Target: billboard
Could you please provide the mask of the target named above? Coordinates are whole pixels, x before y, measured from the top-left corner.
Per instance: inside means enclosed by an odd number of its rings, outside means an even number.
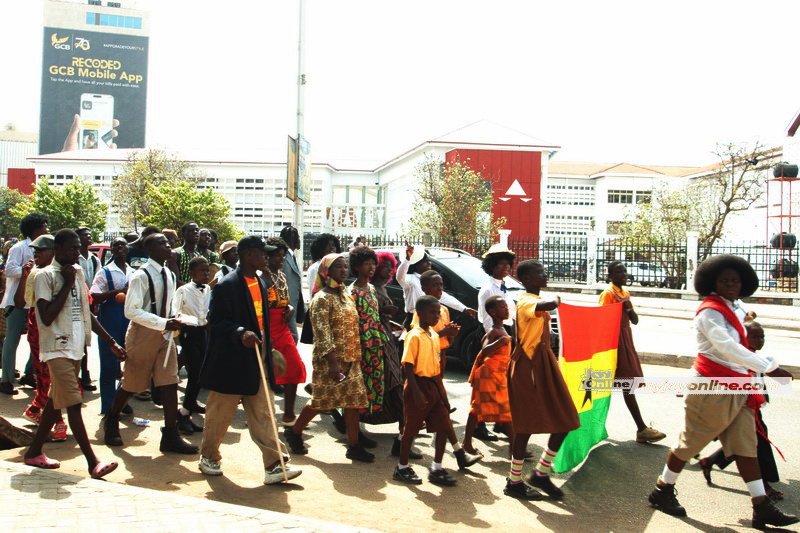
[[[67,29],[48,26],[44,28],[39,154],[90,148],[144,148],[145,137],[148,49],[148,36]]]
[[[311,194],[312,180],[311,173],[312,169],[310,144],[306,138],[300,135],[298,141],[298,147],[297,151],[298,155],[297,172],[297,198],[301,201],[308,204],[311,200]]]

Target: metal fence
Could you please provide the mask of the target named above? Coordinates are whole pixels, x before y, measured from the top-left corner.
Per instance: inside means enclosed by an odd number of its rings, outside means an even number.
[[[733,254],[746,259],[754,268],[759,278],[761,290],[779,292],[798,292],[798,251],[794,249],[778,249],[770,247],[769,243],[762,241],[739,242],[717,241],[710,249],[704,250],[701,246],[700,253],[700,259],[704,255]]]

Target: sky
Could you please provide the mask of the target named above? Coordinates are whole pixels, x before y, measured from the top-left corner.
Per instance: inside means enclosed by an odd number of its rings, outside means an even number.
[[[800,107],[800,72],[797,60],[800,1],[605,1],[418,0],[394,1],[306,0],[306,58],[305,135],[311,142],[314,160],[337,159],[385,161],[423,142],[484,118],[563,147],[555,157],[561,161],[629,162],[644,164],[703,165],[714,162],[714,143],[730,141],[780,145],[786,126]],[[285,152],[286,136],[295,132],[298,16],[297,0],[140,0],[134,3],[121,0],[123,5],[149,10],[152,17],[148,95],[147,144],[178,151],[184,149]],[[0,125],[13,122],[20,131],[38,131],[43,0],[0,0]]]

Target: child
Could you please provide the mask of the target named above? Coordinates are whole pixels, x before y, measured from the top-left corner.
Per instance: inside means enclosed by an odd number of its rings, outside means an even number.
[[[22,417],[40,425],[42,412],[47,402],[51,381],[48,366],[40,361],[39,340],[39,333],[35,310],[36,306],[36,300],[34,292],[34,280],[38,273],[52,262],[55,253],[53,236],[48,234],[40,236],[29,245],[34,251],[33,264],[27,263],[23,265],[21,277],[14,300],[16,307],[20,310],[29,305],[28,314],[28,328],[27,337],[35,372],[36,392],[31,404],[25,411]],[[67,440],[67,426],[58,410],[52,440],[58,442]]]
[[[488,298],[484,306],[486,313],[492,320],[492,327],[482,340],[483,347],[476,359],[469,380],[473,388],[470,413],[467,422],[463,444],[464,449],[470,454],[479,454],[472,446],[472,436],[478,422],[512,423],[506,375],[510,359],[512,344],[511,339],[504,326],[504,321],[508,319],[510,314],[507,302],[502,296],[496,295]],[[510,443],[510,448],[513,448],[513,439]]]
[[[461,327],[451,321],[448,309],[440,305],[440,313],[438,322],[432,327],[439,337],[439,360],[440,370],[437,377],[444,400],[451,414],[455,409],[450,409],[449,402],[442,378],[446,365],[446,351],[454,337],[458,334]],[[451,420],[448,426],[447,437],[453,448],[459,469],[465,469],[481,460],[482,455],[473,455],[464,450],[457,438]],[[420,276],[420,286],[424,293],[435,298],[439,301],[443,294],[443,281],[439,273],[433,270],[428,270]],[[419,323],[418,314],[414,312],[411,322],[411,328],[417,327]]]
[[[771,487],[769,483],[775,483],[780,480],[776,463],[768,437],[767,427],[764,423],[760,408],[757,412],[758,423],[763,433],[757,430],[757,457],[763,478],[766,495],[774,501],[783,500],[783,493]],[[723,448],[719,448],[715,453],[699,460],[703,474],[708,484],[711,484],[711,471],[714,464],[723,470],[733,462],[733,458],[726,457]],[[761,325],[753,319],[747,320],[752,316],[749,312],[745,323],[748,346],[751,351],[756,352],[763,348],[765,340],[765,334]],[[765,394],[765,398],[768,403],[769,399]]]
[[[514,436],[510,472],[503,494],[519,499],[532,500],[542,499],[541,493],[522,482],[522,472],[528,440],[531,434],[549,433],[550,437],[532,476],[527,480],[530,485],[541,489],[553,499],[561,499],[564,493],[551,482],[549,475],[552,464],[568,432],[580,426],[578,415],[550,345],[550,311],[558,307],[560,299],[545,301],[539,295],[541,289],[547,286],[548,279],[542,264],[531,259],[518,264],[517,274],[526,291],[517,301],[517,345],[512,353],[508,371],[508,390]]]
[[[189,272],[192,282],[183,285],[177,289],[172,305],[172,314],[183,322],[190,322],[195,325],[182,324],[180,330],[181,357],[187,369],[188,377],[182,407],[179,409],[177,427],[183,434],[190,434],[194,432],[202,432],[203,428],[191,421],[191,413],[205,414],[205,409],[196,402],[200,390],[199,375],[206,349],[207,318],[211,294],[211,290],[207,284],[210,276],[209,262],[204,256],[198,256],[189,261]]]
[[[623,304],[619,335],[617,365],[615,374],[616,378],[630,378],[643,377],[643,372],[637,351],[634,345],[630,324],[638,324],[639,318],[630,300],[630,292],[624,288],[628,281],[626,268],[624,264],[618,261],[613,261],[607,266],[610,283],[610,287],[601,293],[599,300],[600,305]],[[636,442],[643,443],[647,442],[652,443],[660,441],[666,437],[664,433],[646,425],[640,412],[636,396],[626,389],[623,395],[625,403],[637,427]]]
[[[412,484],[420,484],[422,481],[408,464],[411,444],[425,421],[428,433],[436,433],[435,442],[435,454],[428,478],[430,482],[443,486],[454,486],[457,482],[441,465],[446,444],[446,433],[450,427],[449,410],[438,377],[441,371],[439,356],[439,337],[433,328],[440,320],[440,303],[435,297],[427,295],[417,299],[415,310],[419,320],[419,325],[413,328],[406,337],[402,362],[405,368],[406,380],[404,391],[404,432],[402,440],[399,463],[393,472],[393,479]]]
[[[80,255],[81,242],[78,236],[73,230],[63,229],[54,235],[55,258],[52,263],[41,271],[34,280],[34,292],[36,299],[36,318],[39,329],[40,359],[48,365],[51,378],[49,397],[42,413],[41,422],[30,447],[24,456],[25,464],[47,469],[58,468],[60,463],[47,457],[41,449],[57,417],[56,411],[66,408],[74,436],[87,461],[89,471],[92,478],[99,479],[114,471],[118,466],[116,462],[100,462],[93,452],[82,418],[82,392],[79,382],[79,372],[85,346],[91,343],[91,332],[94,331],[103,342],[107,342],[118,357],[124,360],[125,352],[103,328],[90,312],[89,297],[81,269],[75,267]]]

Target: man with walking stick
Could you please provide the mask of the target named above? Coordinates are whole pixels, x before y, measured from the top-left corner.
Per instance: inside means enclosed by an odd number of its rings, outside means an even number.
[[[238,242],[239,266],[220,280],[212,290],[208,321],[210,328],[208,346],[200,377],[202,387],[211,390],[206,405],[206,414],[199,468],[206,475],[222,475],[220,446],[240,402],[244,409],[251,438],[261,450],[265,472],[264,484],[272,484],[290,480],[300,475],[302,470],[286,464],[288,456],[277,432],[272,389],[276,372],[285,371],[285,361],[280,357],[273,357],[268,337],[269,319],[266,289],[256,270],[267,270],[266,252],[275,249],[256,236],[246,236]]]

